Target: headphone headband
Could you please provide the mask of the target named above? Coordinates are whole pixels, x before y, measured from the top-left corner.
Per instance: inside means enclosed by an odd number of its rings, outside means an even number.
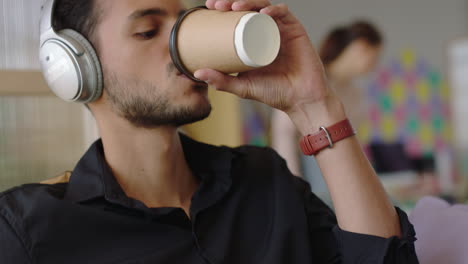
[[[55,0],[46,0],[46,2],[42,5],[41,10],[40,28],[40,32],[41,36],[50,30],[54,30],[53,27],[53,13],[55,6]]]

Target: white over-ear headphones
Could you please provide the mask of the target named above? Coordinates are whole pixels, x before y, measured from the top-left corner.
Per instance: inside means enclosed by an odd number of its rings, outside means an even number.
[[[47,0],[42,7],[42,11],[40,25],[40,62],[43,74],[48,85],[55,94],[63,100],[76,102],[87,103],[91,102],[99,98],[102,93],[103,82],[101,65],[95,50],[88,40],[79,33],[70,29],[66,29],[56,32],[53,27],[53,20],[55,0]]]

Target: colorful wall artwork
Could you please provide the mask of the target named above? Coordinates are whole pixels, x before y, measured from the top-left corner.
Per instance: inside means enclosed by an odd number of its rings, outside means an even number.
[[[368,120],[357,126],[358,136],[364,145],[371,143],[403,143],[408,154],[413,157],[419,157],[429,155],[442,151],[451,152],[451,146],[453,138],[453,131],[451,123],[450,89],[442,74],[437,68],[432,66],[423,58],[419,58],[413,50],[404,50],[399,57],[392,60],[377,71],[369,80],[366,95],[369,103]],[[249,101],[244,101],[240,104],[243,118],[243,143],[261,146],[269,145],[269,113],[264,109],[260,109],[257,103]]]
[[[242,138],[243,144],[258,146],[268,146],[270,142],[270,128],[271,124],[270,120],[271,116],[271,108],[267,106],[257,102],[249,100],[241,100],[240,106],[241,104],[242,126]]]
[[[406,151],[412,156],[422,156],[436,152],[449,149],[452,141],[452,134],[450,100],[450,89],[442,74],[425,60],[417,57],[413,51],[407,50],[401,53],[400,58],[394,60],[378,71],[371,80],[367,90],[369,104],[368,121],[363,123],[357,130],[362,143],[380,142],[387,143],[401,142],[405,144]]]

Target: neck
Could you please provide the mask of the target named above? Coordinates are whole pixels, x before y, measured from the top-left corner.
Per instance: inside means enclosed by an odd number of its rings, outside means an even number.
[[[176,207],[185,209],[188,215],[191,199],[197,187],[197,182],[186,161],[178,133],[176,127],[161,127],[152,129],[136,128],[127,121],[115,115],[111,114],[104,117],[96,116],[97,121],[103,143],[106,161],[112,170],[115,177],[127,196],[140,201],[150,208],[161,207]]]

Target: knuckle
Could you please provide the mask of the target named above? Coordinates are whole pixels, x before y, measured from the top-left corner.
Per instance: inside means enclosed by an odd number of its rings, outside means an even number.
[[[276,5],[284,11],[289,11],[289,9],[288,5],[284,3],[279,3],[281,4]]]
[[[252,99],[252,94],[249,89],[242,89],[240,92],[240,97],[244,99]]]

